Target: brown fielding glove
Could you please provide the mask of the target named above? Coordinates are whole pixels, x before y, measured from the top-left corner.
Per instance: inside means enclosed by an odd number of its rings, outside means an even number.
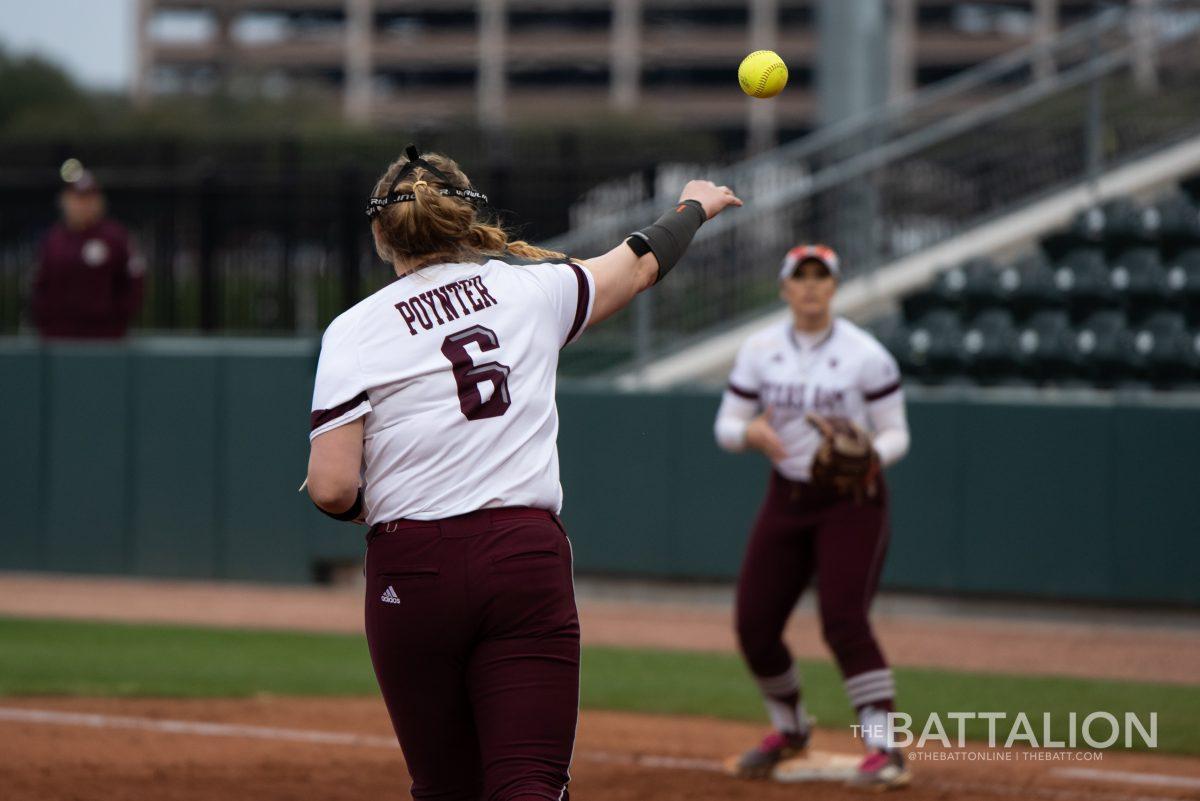
[[[825,417],[809,411],[805,419],[820,432],[823,439],[814,456],[810,470],[812,483],[818,488],[859,503],[876,495],[880,463],[868,433],[849,419],[838,417]]]

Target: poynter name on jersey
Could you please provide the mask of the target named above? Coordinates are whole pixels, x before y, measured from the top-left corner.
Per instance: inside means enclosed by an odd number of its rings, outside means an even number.
[[[491,294],[479,275],[470,278],[451,282],[411,297],[407,300],[394,304],[408,326],[410,335],[418,335],[417,324],[423,329],[428,330],[497,304],[496,298]]]

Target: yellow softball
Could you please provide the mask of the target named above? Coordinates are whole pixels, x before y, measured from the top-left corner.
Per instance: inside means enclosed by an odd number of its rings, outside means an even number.
[[[746,94],[756,98],[770,98],[779,94],[785,87],[788,75],[787,66],[776,52],[768,50],[759,50],[751,53],[743,59],[738,70],[739,85]]]

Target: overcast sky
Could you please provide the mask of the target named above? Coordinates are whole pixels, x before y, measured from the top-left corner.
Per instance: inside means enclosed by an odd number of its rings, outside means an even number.
[[[64,67],[80,82],[91,87],[114,89],[123,89],[129,86],[134,60],[133,37],[135,0],[0,0],[0,43],[8,50],[23,53],[36,53]]]

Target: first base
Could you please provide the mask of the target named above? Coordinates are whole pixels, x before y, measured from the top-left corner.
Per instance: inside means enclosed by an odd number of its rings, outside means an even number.
[[[861,758],[857,756],[818,751],[811,751],[804,756],[782,762],[775,768],[772,777],[775,781],[790,783],[817,781],[832,781],[841,782],[853,778]]]

